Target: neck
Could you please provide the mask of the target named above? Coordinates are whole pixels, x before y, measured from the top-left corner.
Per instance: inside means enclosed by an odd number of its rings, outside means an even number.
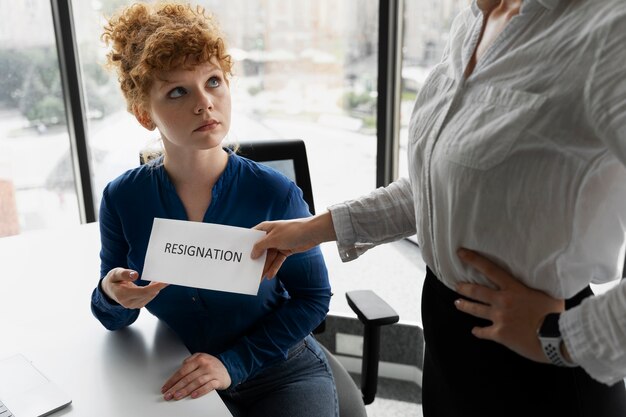
[[[176,187],[183,185],[187,187],[212,187],[225,169],[228,161],[228,153],[220,147],[216,147],[208,150],[204,150],[182,151],[178,149],[170,149],[166,146],[163,164],[170,178]]]

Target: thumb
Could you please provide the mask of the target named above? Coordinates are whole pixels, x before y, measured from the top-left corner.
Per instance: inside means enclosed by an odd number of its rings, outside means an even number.
[[[149,283],[147,287],[149,287],[157,292],[165,288],[169,285],[168,283],[164,283],[155,281],[153,281]]]
[[[253,227],[254,230],[258,230],[262,231],[269,232],[272,226],[273,221],[264,221],[260,223]]]
[[[125,270],[125,274],[124,275],[125,279],[132,281],[138,279],[139,275],[137,271],[131,270]]]
[[[264,236],[255,243],[252,249],[251,253],[251,257],[252,259],[256,259],[262,256],[268,248],[267,236],[268,235]]]
[[[129,281],[131,282],[136,280],[139,276],[138,272],[133,270],[121,268],[117,268],[114,273],[112,279],[113,277],[113,281],[119,282],[124,281]]]

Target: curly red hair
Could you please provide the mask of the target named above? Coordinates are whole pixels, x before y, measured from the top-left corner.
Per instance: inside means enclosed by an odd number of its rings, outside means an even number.
[[[136,3],[110,18],[105,26],[101,38],[111,49],[107,56],[108,64],[116,68],[121,88],[126,99],[129,112],[134,113],[137,108],[146,108],[149,91],[158,72],[182,68],[190,69],[197,65],[215,59],[226,75],[232,75],[232,58],[226,51],[225,41],[216,21],[201,6],[193,7],[189,4],[167,3],[154,4]]]

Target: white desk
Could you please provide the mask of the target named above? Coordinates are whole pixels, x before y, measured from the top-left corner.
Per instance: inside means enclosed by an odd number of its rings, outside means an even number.
[[[22,353],[73,398],[73,404],[53,415],[97,417],[179,416],[183,417],[204,416],[231,416],[216,392],[200,398],[165,402],[159,388],[189,354],[184,346],[171,331],[144,309],[139,318],[130,328],[114,332],[107,331],[92,315],[90,309],[90,297],[99,277],[99,231],[96,223],[59,231],[32,232],[28,234],[0,239],[0,359],[15,353]]]

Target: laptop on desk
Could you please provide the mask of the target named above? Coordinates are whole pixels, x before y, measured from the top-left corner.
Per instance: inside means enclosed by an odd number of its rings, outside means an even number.
[[[7,358],[0,359],[0,417],[37,417],[46,416],[69,405],[72,401],[62,390],[39,371],[29,360],[22,355],[18,354]]]

